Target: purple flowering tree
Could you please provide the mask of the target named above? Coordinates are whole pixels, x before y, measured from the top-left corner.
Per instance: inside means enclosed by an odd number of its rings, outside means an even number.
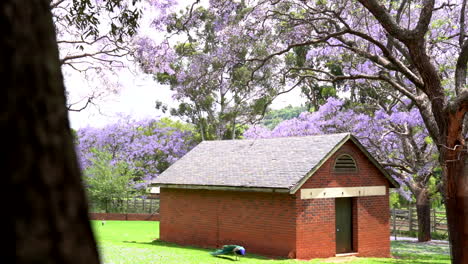
[[[138,189],[146,187],[149,181],[153,179],[178,159],[190,150],[196,143],[193,132],[188,127],[176,122],[167,122],[167,120],[147,120],[135,121],[128,118],[122,118],[116,123],[100,128],[87,127],[77,131],[78,142],[77,149],[82,169],[86,171],[95,164],[93,161],[96,157],[94,153],[99,152],[109,153],[111,165],[125,163],[132,172],[134,179],[134,187]]]
[[[416,201],[418,221],[418,240],[422,242],[431,240],[430,219],[430,197],[435,195],[433,186],[429,182],[436,180],[440,180],[434,172],[438,166],[436,155],[436,148],[429,136],[418,110],[407,103],[394,104],[385,108],[381,108],[372,113],[361,106],[345,109],[343,100],[331,98],[316,112],[304,112],[297,118],[286,120],[277,125],[272,131],[260,126],[253,126],[243,134],[247,138],[262,138],[311,135],[331,133],[349,132],[353,133],[381,164],[387,168],[395,179],[404,187],[399,192],[409,200],[412,194]]]
[[[199,45],[194,54],[203,54],[204,65],[211,65],[211,61],[218,61],[217,65],[231,65],[224,74],[211,75],[209,80],[216,81],[234,72],[238,68],[247,69],[251,79],[266,69],[270,71],[270,75],[280,79],[285,90],[294,88],[298,83],[311,79],[320,83],[338,84],[340,89],[348,90],[357,89],[362,85],[379,87],[379,95],[384,96],[389,92],[398,92],[410,99],[419,112],[429,134],[437,148],[444,187],[450,241],[452,245],[452,261],[457,264],[468,262],[468,239],[466,231],[468,208],[466,198],[468,194],[468,177],[465,171],[466,150],[465,139],[466,132],[465,115],[468,109],[467,65],[468,59],[467,0],[387,1],[368,0],[348,1],[344,0],[330,1],[243,1],[237,4],[230,1],[211,1],[207,7],[198,1],[188,7],[182,19],[176,20],[180,16],[173,14],[166,15],[162,21],[173,35],[189,34],[186,43]],[[308,50],[299,53],[305,58],[303,66],[289,64],[286,60],[300,46]],[[185,71],[184,79],[206,76],[204,71]],[[214,17],[210,22],[214,27],[207,27],[200,19],[205,17]],[[253,84],[247,80],[241,86],[250,88]],[[222,46],[209,45],[213,39]],[[339,65],[341,71],[335,71],[334,65]],[[209,10],[202,14],[196,10]],[[221,42],[224,38],[234,41]],[[187,63],[192,64],[191,58],[187,58]],[[243,56],[235,56],[239,50]],[[235,82],[227,81],[228,87]]]
[[[156,28],[167,32],[167,38],[158,43],[147,37],[140,38],[137,42],[138,48],[136,56],[142,67],[146,72],[155,74],[157,79],[161,83],[170,85],[171,89],[176,92],[174,96],[180,103],[178,107],[171,109],[171,114],[181,117],[196,125],[203,139],[233,139],[239,136],[239,126],[258,119],[258,115],[263,114],[268,104],[280,93],[285,92],[282,76],[274,74],[276,69],[269,67],[256,69],[251,65],[240,64],[254,50],[257,55],[266,54],[264,44],[256,43],[253,39],[246,41],[244,35],[248,32],[237,26],[245,14],[244,6],[231,1],[218,5],[214,1],[209,9],[194,5],[189,7],[190,12],[186,14],[172,13],[166,13],[156,18],[153,23]],[[170,37],[177,35],[176,40]]]

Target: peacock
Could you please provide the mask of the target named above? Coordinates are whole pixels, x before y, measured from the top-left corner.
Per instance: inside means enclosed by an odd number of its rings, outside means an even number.
[[[229,255],[233,254],[236,258],[236,260],[238,260],[238,256],[244,256],[245,254],[245,248],[241,246],[237,245],[224,245],[222,248],[214,252],[210,252],[210,254],[214,256],[221,255]]]

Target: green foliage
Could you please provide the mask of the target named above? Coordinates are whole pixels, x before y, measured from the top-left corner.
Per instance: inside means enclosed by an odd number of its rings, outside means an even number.
[[[163,73],[156,73],[154,77],[154,79],[162,84],[171,85],[176,84],[177,82],[176,76],[174,75],[169,74],[165,72]]]
[[[433,171],[428,183],[427,184],[429,190],[431,202],[431,207],[434,208],[442,208],[444,204],[443,196],[442,195],[440,191],[440,189],[442,181],[442,171],[441,167],[436,167]]]
[[[195,55],[197,52],[197,43],[178,43],[174,48],[177,53],[178,54],[182,56],[188,56]]]
[[[76,145],[78,142],[78,135],[76,130],[71,128],[71,132],[74,144]]]
[[[170,135],[176,132],[189,132],[185,138],[185,140],[189,141],[193,140],[196,142],[201,142],[201,136],[199,131],[197,130],[195,125],[177,120],[174,120],[168,117],[164,117],[154,122],[150,126],[146,128],[145,134],[150,135],[152,130],[156,128],[168,128],[166,134]]]
[[[99,38],[100,14],[107,11],[110,21],[110,34],[117,42],[123,42],[126,37],[131,37],[135,35],[138,28],[138,22],[142,14],[141,9],[136,6],[136,2],[140,0],[133,0],[132,2],[121,0],[110,0],[104,1],[102,5],[93,3],[95,1],[87,0],[74,1],[68,8],[68,13],[65,17],[69,25],[73,25],[80,30],[85,38],[90,37]]]
[[[298,47],[294,47],[293,50],[296,55],[296,65],[299,67],[304,67],[306,60],[306,55],[308,51],[310,48],[307,46],[300,46]]]
[[[390,204],[391,208],[405,208],[409,206],[410,205],[410,201],[409,201],[401,195],[396,191],[391,191],[390,194]]]
[[[85,184],[89,200],[99,205],[104,206],[109,203],[114,199],[120,199],[141,194],[133,186],[135,175],[133,170],[126,163],[121,161],[111,164],[112,156],[110,153],[94,149],[91,151],[95,156],[92,160],[92,165],[84,171],[84,184]],[[103,209],[107,211],[107,208],[100,208]]]
[[[302,106],[298,106],[294,107],[290,105],[284,108],[267,112],[262,121],[262,124],[270,129],[272,129],[282,121],[292,119],[299,116],[300,113],[307,111],[306,107]]]

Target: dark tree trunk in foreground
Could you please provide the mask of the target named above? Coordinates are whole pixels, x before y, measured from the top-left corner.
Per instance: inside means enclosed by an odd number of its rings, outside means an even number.
[[[2,174],[6,181],[7,192],[12,193],[11,201],[4,201],[15,205],[3,215],[9,223],[3,229],[14,230],[14,235],[2,238],[9,243],[15,242],[15,251],[5,252],[11,263],[100,263],[88,217],[87,206],[68,121],[63,81],[60,69],[57,45],[49,6],[51,0],[1,0],[0,5],[0,73],[4,102],[0,104],[2,116],[1,120],[4,146],[2,150]]]
[[[418,241],[421,242],[431,241],[431,231],[430,205],[427,188],[416,192],[416,206],[417,210],[418,230]]]

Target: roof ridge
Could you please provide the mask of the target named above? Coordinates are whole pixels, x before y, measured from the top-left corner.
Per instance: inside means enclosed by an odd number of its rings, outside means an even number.
[[[245,141],[265,140],[285,139],[298,138],[307,138],[318,137],[329,136],[348,135],[352,135],[352,133],[348,132],[341,132],[343,133],[339,133],[319,134],[315,135],[295,136],[283,136],[264,138],[259,138],[239,139],[231,139],[211,140],[205,140],[200,143],[207,142],[226,142]]]

